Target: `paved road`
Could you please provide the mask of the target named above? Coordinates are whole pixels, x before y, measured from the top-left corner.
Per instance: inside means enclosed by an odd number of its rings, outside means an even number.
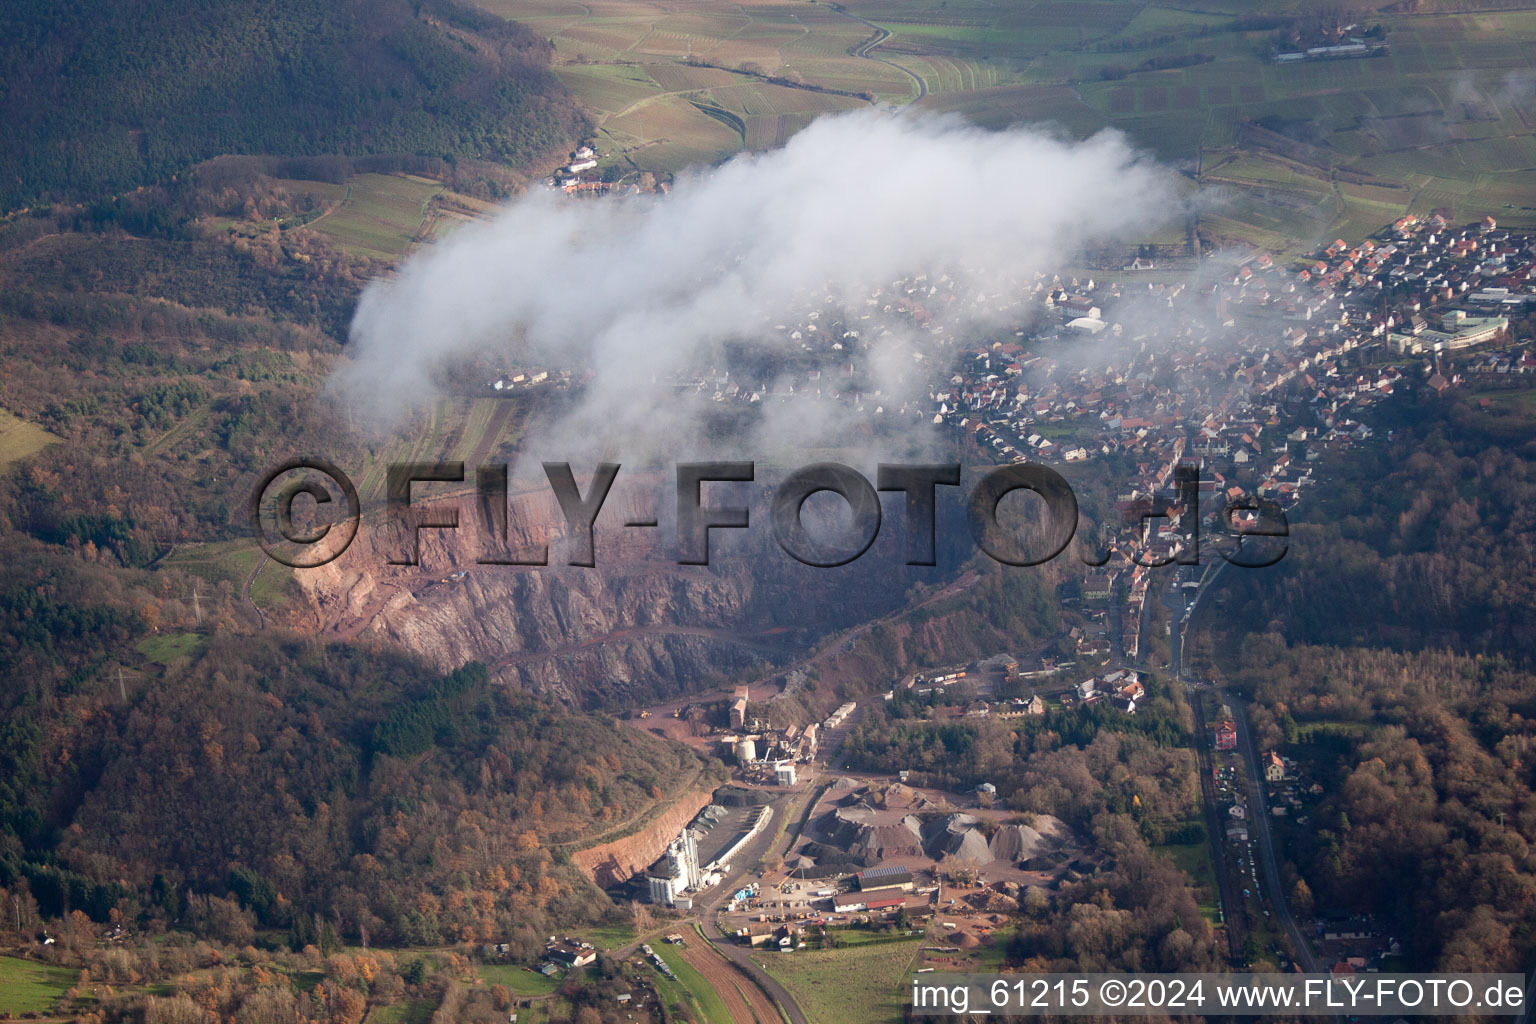
[[[701,931],[716,949],[769,995],[785,1013],[791,1024],[811,1024],[789,992],[749,957],[746,950],[718,928],[718,910],[727,898],[739,888],[746,877],[759,863],[770,847],[777,831],[775,823],[770,823],[736,858],[737,867],[713,889],[702,905],[694,906]],[[780,801],[775,808],[775,816],[785,813],[787,801]],[[796,823],[790,822],[788,828],[793,829]]]
[[[895,62],[883,58],[872,56],[871,52],[879,46],[890,36],[890,32],[875,23],[848,11],[838,4],[833,3],[826,5],[839,14],[871,29],[875,35],[851,51],[851,55],[881,63],[896,69],[916,83],[918,91],[916,96],[905,105],[915,104],[926,96],[926,83],[921,77]]]
[[[1277,920],[1285,929],[1299,964],[1307,973],[1318,973],[1320,969],[1308,939],[1290,913],[1282,886],[1270,830],[1270,813],[1265,800],[1263,778],[1248,721],[1246,704],[1235,694],[1223,690],[1222,697],[1232,707],[1237,727],[1239,750],[1247,761],[1251,831],[1259,847],[1265,882],[1271,894],[1270,902]]]
[[[1232,692],[1221,691],[1222,698],[1233,710],[1238,736],[1239,751],[1246,760],[1250,833],[1258,847],[1270,904],[1277,921],[1285,931],[1299,966],[1309,974],[1321,971],[1309,940],[1290,912],[1281,880],[1270,827],[1270,814],[1265,798],[1263,776],[1250,730],[1245,702]],[[1205,720],[1197,699],[1195,708],[1201,773],[1201,783],[1209,829],[1217,805],[1206,747]],[[1224,560],[1204,573],[1192,598],[1183,590],[1165,593],[1163,600],[1173,613],[1182,615],[1185,604],[1197,609],[1226,564]],[[1182,645],[1185,623],[1176,617],[1176,626],[1170,636],[1170,667],[1176,677],[1183,680]],[[1231,884],[1221,862],[1217,866],[1225,912],[1231,922],[1231,907],[1240,905],[1229,890]],[[1214,856],[1223,857],[1223,833],[1212,828],[1211,839]],[[1219,829],[1220,815],[1214,815]]]
[[[1241,961],[1242,938],[1247,934],[1246,907],[1231,876],[1230,863],[1225,854],[1225,819],[1213,780],[1213,761],[1202,701],[1197,696],[1192,702],[1197,733],[1196,750],[1206,825],[1210,841],[1214,872],[1217,881],[1230,958],[1235,962]]]

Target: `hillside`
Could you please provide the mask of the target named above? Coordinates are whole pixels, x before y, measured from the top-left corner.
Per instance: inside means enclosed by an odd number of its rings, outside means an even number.
[[[24,881],[39,914],[50,919],[77,910],[102,923],[116,912],[183,922],[214,942],[250,943],[254,926],[289,933],[299,946],[316,912],[335,920],[337,933],[389,943],[432,944],[600,916],[608,902],[555,847],[580,843],[641,816],[699,777],[699,762],[683,748],[492,685],[478,664],[439,677],[409,657],[354,646],[188,635],[160,673],[109,671],[130,642],[158,651],[142,616],[102,588],[95,574],[33,567],[34,590],[9,586],[0,597],[0,625],[9,641],[0,655],[7,677],[29,681],[7,689],[0,712],[0,888]]]
[[[1515,969],[1528,958],[1536,871],[1529,847],[1536,812],[1528,750],[1536,687],[1530,668],[1532,539],[1527,500],[1533,481],[1531,390],[1521,382],[1492,380],[1464,395],[1403,401],[1389,442],[1354,456],[1293,524],[1291,552],[1272,572],[1228,575],[1209,623],[1213,636],[1198,643],[1201,669],[1251,699],[1251,717],[1260,745],[1294,760],[1303,780],[1317,784],[1320,803],[1292,825],[1281,823],[1287,878],[1297,879],[1306,897],[1339,913],[1368,915],[1400,938],[1408,963],[1447,969]]]
[[[483,159],[521,167],[560,153],[582,129],[580,117],[548,69],[548,44],[519,25],[441,0],[418,4],[402,0],[247,2],[224,0],[164,3],[69,0],[59,3],[6,5],[0,17],[0,122],[8,142],[0,159],[0,211],[57,199],[88,199],[166,178],[219,154],[333,155],[400,154]]]

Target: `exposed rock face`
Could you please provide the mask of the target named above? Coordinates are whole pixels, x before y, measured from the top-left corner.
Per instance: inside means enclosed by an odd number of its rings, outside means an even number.
[[[600,886],[606,888],[619,884],[648,867],[659,858],[673,838],[710,802],[711,789],[695,789],[685,793],[664,812],[642,829],[629,836],[576,852],[572,856],[572,862]]]
[[[764,507],[753,507],[751,529],[713,531],[710,566],[680,565],[657,478],[638,479],[627,489],[621,477],[598,516],[594,569],[561,564],[564,521],[548,490],[514,496],[505,544],[471,493],[443,502],[459,508],[459,528],[419,530],[420,565],[390,565],[411,551],[410,532],[378,515],[366,518],[344,556],[326,566],[296,573],[324,633],[349,637],[377,637],[418,652],[445,670],[475,659],[486,663],[496,678],[524,688],[553,693],[582,706],[618,705],[688,693],[733,676],[760,674],[800,650],[810,638],[896,609],[915,576],[903,564],[898,531],[885,530],[875,548],[850,566],[824,570],[800,565],[777,548]],[[544,567],[480,564],[487,553],[534,552],[548,545],[551,565]],[[661,519],[655,529],[624,527],[631,519]],[[707,505],[731,504],[730,498],[709,497]],[[916,570],[932,581],[935,570]]]

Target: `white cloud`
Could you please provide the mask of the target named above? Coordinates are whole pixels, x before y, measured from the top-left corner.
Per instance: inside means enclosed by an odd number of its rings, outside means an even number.
[[[363,409],[401,408],[425,396],[436,367],[456,357],[497,349],[535,361],[586,364],[595,376],[559,433],[627,458],[643,453],[679,456],[698,423],[663,380],[679,368],[718,366],[717,346],[724,341],[799,349],[770,326],[833,299],[858,313],[869,293],[913,272],[950,276],[960,291],[992,298],[952,303],[946,334],[987,323],[1010,284],[1056,268],[1083,244],[1139,233],[1181,214],[1172,173],[1144,158],[1113,132],[1075,143],[1029,127],[990,133],[953,118],[861,112],[818,119],[779,150],[739,156],[720,166],[681,175],[670,195],[576,201],[540,189],[406,261],[395,276],[372,283],[361,299],[337,385]],[[886,347],[925,343],[903,321],[862,321],[860,340],[850,345],[884,387],[911,387],[919,375],[904,370],[911,353],[881,353],[880,334],[893,330]],[[781,427],[796,419],[802,435],[833,428],[839,411],[776,417]]]

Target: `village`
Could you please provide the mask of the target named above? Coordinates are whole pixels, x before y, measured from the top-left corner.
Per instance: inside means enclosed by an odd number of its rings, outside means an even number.
[[[1154,261],[1137,256],[1103,281],[1042,275],[978,295],[948,275],[915,274],[876,291],[859,308],[808,295],[801,315],[762,325],[791,358],[774,367],[690,369],[671,381],[679,393],[730,406],[822,401],[845,406],[887,428],[908,424],[957,431],[973,454],[997,463],[1041,462],[1064,470],[1099,462],[1113,470],[1115,491],[1101,530],[1121,529],[1107,563],[1084,578],[1082,600],[1092,617],[1074,639],[1082,655],[1102,650],[1134,665],[1146,660],[1149,571],[1174,561],[1184,573],[1200,558],[1187,542],[1199,523],[1220,530],[1254,520],[1260,501],[1291,509],[1312,482],[1316,461],[1328,453],[1372,441],[1371,407],[1403,390],[1437,395],[1459,386],[1536,372],[1536,354],[1511,340],[1510,323],[1528,310],[1536,270],[1536,239],[1501,229],[1492,218],[1460,227],[1439,215],[1403,217],[1373,239],[1333,242],[1289,269],[1264,253],[1212,253],[1192,275],[1161,276]],[[507,370],[486,383],[495,390],[580,386],[582,377],[569,369]],[[877,386],[864,366],[888,349],[911,357],[884,368]],[[972,337],[964,323],[1013,324],[1015,329]],[[1219,519],[1227,508],[1243,509],[1234,525]],[[1181,475],[1198,479],[1193,494],[1179,485]]]
[[[1157,620],[1164,606],[1192,614],[1186,591],[1196,596],[1220,560],[1190,552],[1192,534],[1236,506],[1250,522],[1263,501],[1283,511],[1303,500],[1319,458],[1373,440],[1372,407],[1402,390],[1432,396],[1476,379],[1532,373],[1536,357],[1510,340],[1510,325],[1532,299],[1536,244],[1491,222],[1453,229],[1442,216],[1394,223],[1389,239],[1331,243],[1299,269],[1285,270],[1263,253],[1229,260],[1201,286],[1132,282],[1152,264],[1138,258],[1116,282],[1039,280],[1017,301],[1018,339],[957,344],[926,401],[897,402],[857,389],[849,351],[878,343],[833,314],[811,308],[800,323],[774,325],[793,342],[830,357],[792,381],[748,385],[720,372],[675,382],[714,401],[752,403],[808,396],[864,406],[873,413],[956,429],[995,462],[1047,462],[1064,468],[1101,461],[1133,470],[1112,495],[1115,514],[1136,527],[1117,539],[1107,561],[1064,590],[1064,630],[1047,647],[910,673],[868,699],[846,702],[820,722],[773,721],[771,695],[745,687],[632,712],[632,725],[667,736],[731,767],[730,778],[668,842],[656,861],[609,892],[719,933],[709,941],[775,954],[834,947],[851,935],[924,936],[919,970],[963,969],[995,946],[1014,913],[1100,865],[1092,840],[1049,815],[1018,815],[986,781],[964,792],[925,785],[908,771],[851,771],[839,748],[873,703],[921,701],[937,719],[1026,720],[1101,704],[1113,714],[1135,715],[1147,692],[1146,674],[1167,665],[1149,649],[1183,622]],[[1267,827],[1305,829],[1321,791],[1302,766],[1264,750],[1252,771],[1240,752],[1235,712],[1210,691],[1195,691],[1208,719],[1206,800],[1223,818],[1212,836],[1215,867],[1232,891],[1219,905],[1249,918],[1249,935],[1275,935],[1268,920],[1280,899],[1261,871],[1256,815]],[[1389,968],[1400,946],[1369,920],[1337,920],[1321,908],[1306,921],[1311,945],[1335,974]],[[871,300],[880,314],[904,316],[947,349],[939,308],[955,294],[918,276]],[[551,939],[542,971],[563,972],[589,953],[579,939]],[[648,945],[633,956],[671,978],[669,962]],[[682,949],[705,937],[678,927],[665,941]],[[531,377],[508,374],[502,387],[535,387]],[[572,379],[556,371],[539,383]]]

